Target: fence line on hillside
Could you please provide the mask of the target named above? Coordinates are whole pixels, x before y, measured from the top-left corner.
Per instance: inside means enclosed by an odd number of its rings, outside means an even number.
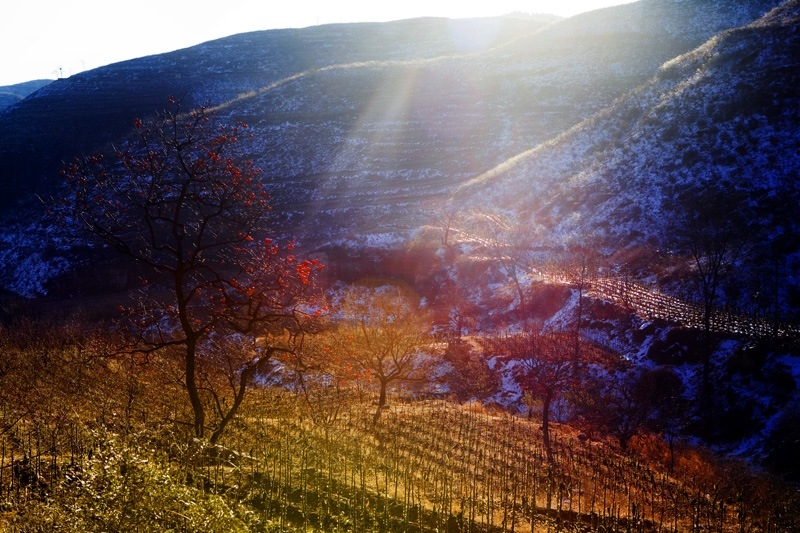
[[[674,297],[639,283],[611,278],[596,278],[589,281],[589,292],[601,298],[621,305],[650,320],[659,319],[674,322],[688,328],[697,329],[704,329],[704,311],[703,306]],[[730,333],[753,337],[800,338],[800,324],[788,322],[779,322],[762,315],[741,313],[734,309],[721,308],[713,310],[710,321],[710,328],[712,332]]]

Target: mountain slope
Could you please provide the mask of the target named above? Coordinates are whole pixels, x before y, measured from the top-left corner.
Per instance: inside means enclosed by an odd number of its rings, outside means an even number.
[[[250,123],[254,136],[250,150],[265,175],[283,221],[275,230],[323,247],[332,243],[378,244],[401,241],[431,219],[438,206],[457,187],[532,146],[545,143],[610,106],[618,98],[653,76],[664,62],[690,50],[719,31],[744,24],[780,3],[776,1],[643,1],[589,13],[551,24],[509,18],[460,21],[421,19],[386,24],[342,25],[243,34],[168,54],[121,63],[55,82],[6,112],[0,112],[0,174],[6,207],[37,192],[50,195],[61,161],[121,139],[132,118],[163,106],[167,94],[182,96],[186,105],[220,102],[217,114]],[[66,269],[67,263],[42,250],[40,228],[19,226],[30,218],[23,209],[7,215],[5,244],[0,248],[4,285],[29,295],[45,290],[42,277],[35,283],[25,279],[27,273],[48,271],[19,265],[46,257]],[[583,159],[603,139],[614,141],[609,131],[597,130],[579,158]],[[481,39],[452,39],[453,32]]]
[[[622,264],[623,272],[655,276],[665,256],[674,272],[694,265],[675,237],[687,207],[727,207],[749,252],[737,257],[737,282],[722,301],[744,307],[790,314],[800,308],[800,235],[798,174],[800,170],[800,2],[644,0],[547,25],[506,19],[454,23],[463,30],[479,28],[480,40],[451,40],[447,21],[428,19],[381,25],[349,25],[236,36],[174,53],[114,65],[50,85],[0,115],[0,166],[8,205],[32,192],[52,192],[57,158],[97,149],[122,137],[132,117],[163,105],[166,94],[177,93],[187,106],[210,101],[222,118],[248,122],[253,136],[248,148],[266,178],[277,207],[276,237],[296,236],[304,249],[331,249],[356,269],[369,261],[335,247],[388,247],[401,244],[443,210],[446,199],[463,212],[500,211],[519,226],[528,246],[558,249],[575,243],[602,252],[615,261],[625,252],[645,250],[638,265]],[[795,346],[756,346],[770,364],[740,373],[734,365],[752,368],[751,339],[726,339],[713,355],[721,393],[756,405],[751,410],[728,409],[725,426],[746,418],[766,434],[782,409],[766,391],[776,382],[796,394]],[[0,283],[19,294],[33,297],[53,290],[52,279],[75,269],[74,259],[61,243],[50,239],[29,209],[8,210],[0,241]],[[615,323],[605,302],[597,301],[582,335],[601,340],[635,361],[682,366],[688,381],[698,383],[700,341],[680,328],[632,319],[631,312]],[[516,319],[515,295],[505,299],[503,281],[477,272],[489,262],[484,256],[481,267],[463,262],[465,292],[479,311],[488,317],[486,330]],[[565,327],[582,300],[573,293],[549,322]],[[96,267],[75,275],[98,292],[106,289]],[[410,265],[418,257],[402,256],[408,279],[431,265]],[[446,293],[447,271],[430,291]],[[501,312],[494,317],[486,303],[493,298]],[[685,278],[666,289],[690,286]]]
[[[107,143],[118,140],[129,130],[132,118],[147,116],[164,107],[168,95],[181,99],[185,107],[220,104],[244,93],[262,88],[292,75],[334,64],[373,61],[404,61],[466,52],[542,28],[549,20],[509,18],[452,21],[432,18],[384,23],[328,25],[296,30],[275,30],[240,34],[169,53],[122,62],[79,74],[53,83],[18,105],[0,113],[0,175],[2,190],[0,207],[7,206],[34,190],[40,191],[53,181],[62,162],[80,154],[99,150]]]
[[[611,104],[618,97],[649,78],[665,62],[678,53],[689,51],[720,29],[751,21],[775,3],[751,2],[732,10],[730,2],[641,2],[561,21],[483,53],[413,62],[341,66],[323,70],[230,104],[231,116],[245,116],[254,126],[261,144],[253,151],[265,155],[257,161],[273,178],[277,197],[288,201],[287,210],[321,218],[323,233],[314,225],[309,233],[328,241],[360,241],[373,234],[406,233],[429,221],[431,208],[454,187],[528,147],[550,139]],[[675,29],[687,27],[686,35]]]
[[[800,84],[800,20],[798,2],[790,1],[754,23],[719,34],[700,47],[663,65],[652,79],[615,104],[556,139],[521,154],[507,164],[477,178],[459,192],[472,205],[485,205],[488,196],[494,205],[526,213],[527,223],[547,227],[547,240],[554,245],[570,241],[597,246],[608,251],[643,246],[663,249],[675,246],[672,221],[681,215],[684,205],[710,202],[715,190],[722,189],[726,195],[746,198],[736,206],[740,216],[747,221],[750,244],[761,244],[762,253],[778,253],[787,270],[796,272],[798,221],[795,215],[800,204],[797,179],[800,168],[800,96],[795,88]],[[778,243],[795,243],[779,251]]]

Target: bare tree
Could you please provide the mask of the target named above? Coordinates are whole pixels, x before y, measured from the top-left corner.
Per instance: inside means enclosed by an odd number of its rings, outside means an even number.
[[[193,414],[193,434],[200,439],[210,430],[210,441],[215,442],[238,410],[249,383],[277,352],[292,350],[292,342],[270,343],[270,339],[285,337],[265,335],[269,330],[289,330],[291,339],[302,333],[305,317],[300,306],[311,285],[311,276],[320,266],[316,261],[300,261],[292,255],[293,243],[280,247],[266,236],[265,215],[269,209],[269,196],[258,178],[260,172],[243,155],[239,137],[248,133],[245,125],[217,124],[203,108],[183,115],[171,100],[171,108],[149,123],[134,119],[135,138],[106,157],[100,155],[79,159],[65,169],[69,192],[65,199],[65,212],[97,239],[135,261],[154,278],[139,307],[128,310],[129,317],[140,333],[136,350],[148,353],[170,349],[179,351],[183,363],[184,383]],[[262,341],[240,349],[226,372],[232,400],[224,403],[210,381],[203,382],[202,373],[221,366],[210,364],[224,336],[241,333]],[[211,428],[206,415],[208,404],[219,415]]]
[[[542,429],[545,448],[548,458],[552,462],[552,450],[550,438],[550,421],[552,404],[575,384],[579,368],[584,363],[574,358],[574,342],[570,334],[554,333],[542,333],[538,331],[529,330],[521,333],[498,335],[488,340],[486,348],[486,355],[497,355],[505,357],[514,364],[514,376],[523,392],[542,402]]]
[[[333,333],[334,349],[342,360],[341,368],[354,375],[368,378],[377,382],[379,390],[378,404],[372,421],[376,424],[387,402],[388,387],[395,382],[428,381],[433,360],[430,351],[431,338],[430,333],[431,327],[424,310],[413,304],[411,299],[402,294],[399,288],[392,286],[373,288],[357,286],[349,289],[342,299],[339,310],[340,316]]]
[[[434,224],[441,230],[441,245],[448,250],[453,243],[453,236],[458,233],[457,223],[462,214],[456,203],[452,199],[440,205],[434,210],[435,216]]]
[[[526,297],[521,278],[524,272],[529,239],[528,230],[505,215],[494,212],[483,212],[470,214],[469,242],[489,259],[495,262],[500,270],[512,283],[517,293],[519,301],[517,308],[521,310],[526,310]]]
[[[573,340],[576,359],[580,358],[580,339],[585,312],[585,295],[591,288],[592,283],[595,279],[598,268],[598,252],[586,247],[574,246],[567,250],[565,254],[555,266],[555,271],[563,277],[577,294],[577,305],[575,310],[574,335]]]
[[[686,411],[687,406],[683,399],[684,386],[679,376],[669,368],[658,368],[653,370],[629,369],[618,372],[609,372],[597,380],[576,403],[576,411],[583,420],[592,424],[616,437],[622,450],[626,450],[631,439],[643,430],[647,430],[662,434],[672,443],[682,427],[687,422]]]
[[[477,347],[470,342],[459,337],[450,340],[443,357],[444,361],[448,363],[452,369],[444,379],[451,394],[459,401],[477,400],[481,401],[485,400],[500,389],[500,375],[489,366],[486,360],[482,358]]]
[[[688,191],[680,214],[675,220],[679,248],[690,257],[693,264],[691,275],[704,312],[702,318],[705,343],[700,394],[700,406],[703,416],[710,416],[712,399],[711,382],[711,359],[713,351],[712,337],[713,319],[718,309],[724,283],[733,274],[746,242],[746,237],[743,233],[745,216],[744,199],[733,190],[727,190],[723,185],[717,185],[706,191]]]

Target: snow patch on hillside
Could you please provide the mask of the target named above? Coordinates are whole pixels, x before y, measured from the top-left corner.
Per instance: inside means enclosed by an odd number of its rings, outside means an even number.
[[[62,247],[64,242],[54,237],[54,228],[38,223],[24,223],[7,220],[0,231],[0,279],[5,280],[4,288],[26,298],[33,298],[46,295],[48,283],[58,277],[73,270],[76,266],[66,256]]]

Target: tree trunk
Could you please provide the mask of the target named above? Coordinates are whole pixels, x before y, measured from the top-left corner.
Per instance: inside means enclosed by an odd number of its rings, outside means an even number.
[[[618,438],[620,449],[623,454],[627,453],[628,449],[628,445],[630,441],[633,436],[630,432],[624,432],[618,436]]]
[[[205,415],[196,380],[196,340],[191,338],[186,341],[185,367],[186,375],[185,380],[187,389],[194,416],[194,429],[195,437],[203,439],[205,426]]]
[[[525,312],[525,297],[523,289],[521,285],[517,274],[516,267],[512,261],[506,268],[507,271],[515,286],[520,301],[519,304],[519,309]]]
[[[208,441],[212,444],[216,444],[228,424],[235,416],[242,403],[245,393],[245,392],[254,373],[254,368],[246,368],[241,373],[239,387],[237,391],[232,405],[222,418],[217,428],[213,431]]]
[[[387,385],[388,385],[386,381],[380,381],[380,389],[378,405],[373,417],[373,425],[376,425],[378,421],[382,411],[385,406],[387,402]]]
[[[543,398],[542,419],[542,424],[543,440],[549,466],[553,464],[553,456],[551,444],[549,428],[550,408],[552,397],[549,393]]]
[[[701,418],[705,421],[704,426],[706,430],[710,427],[713,409],[713,393],[711,379],[711,369],[713,350],[711,324],[713,309],[712,304],[708,303],[704,311],[703,325],[704,329],[703,334],[703,362],[700,397],[700,411]]]

